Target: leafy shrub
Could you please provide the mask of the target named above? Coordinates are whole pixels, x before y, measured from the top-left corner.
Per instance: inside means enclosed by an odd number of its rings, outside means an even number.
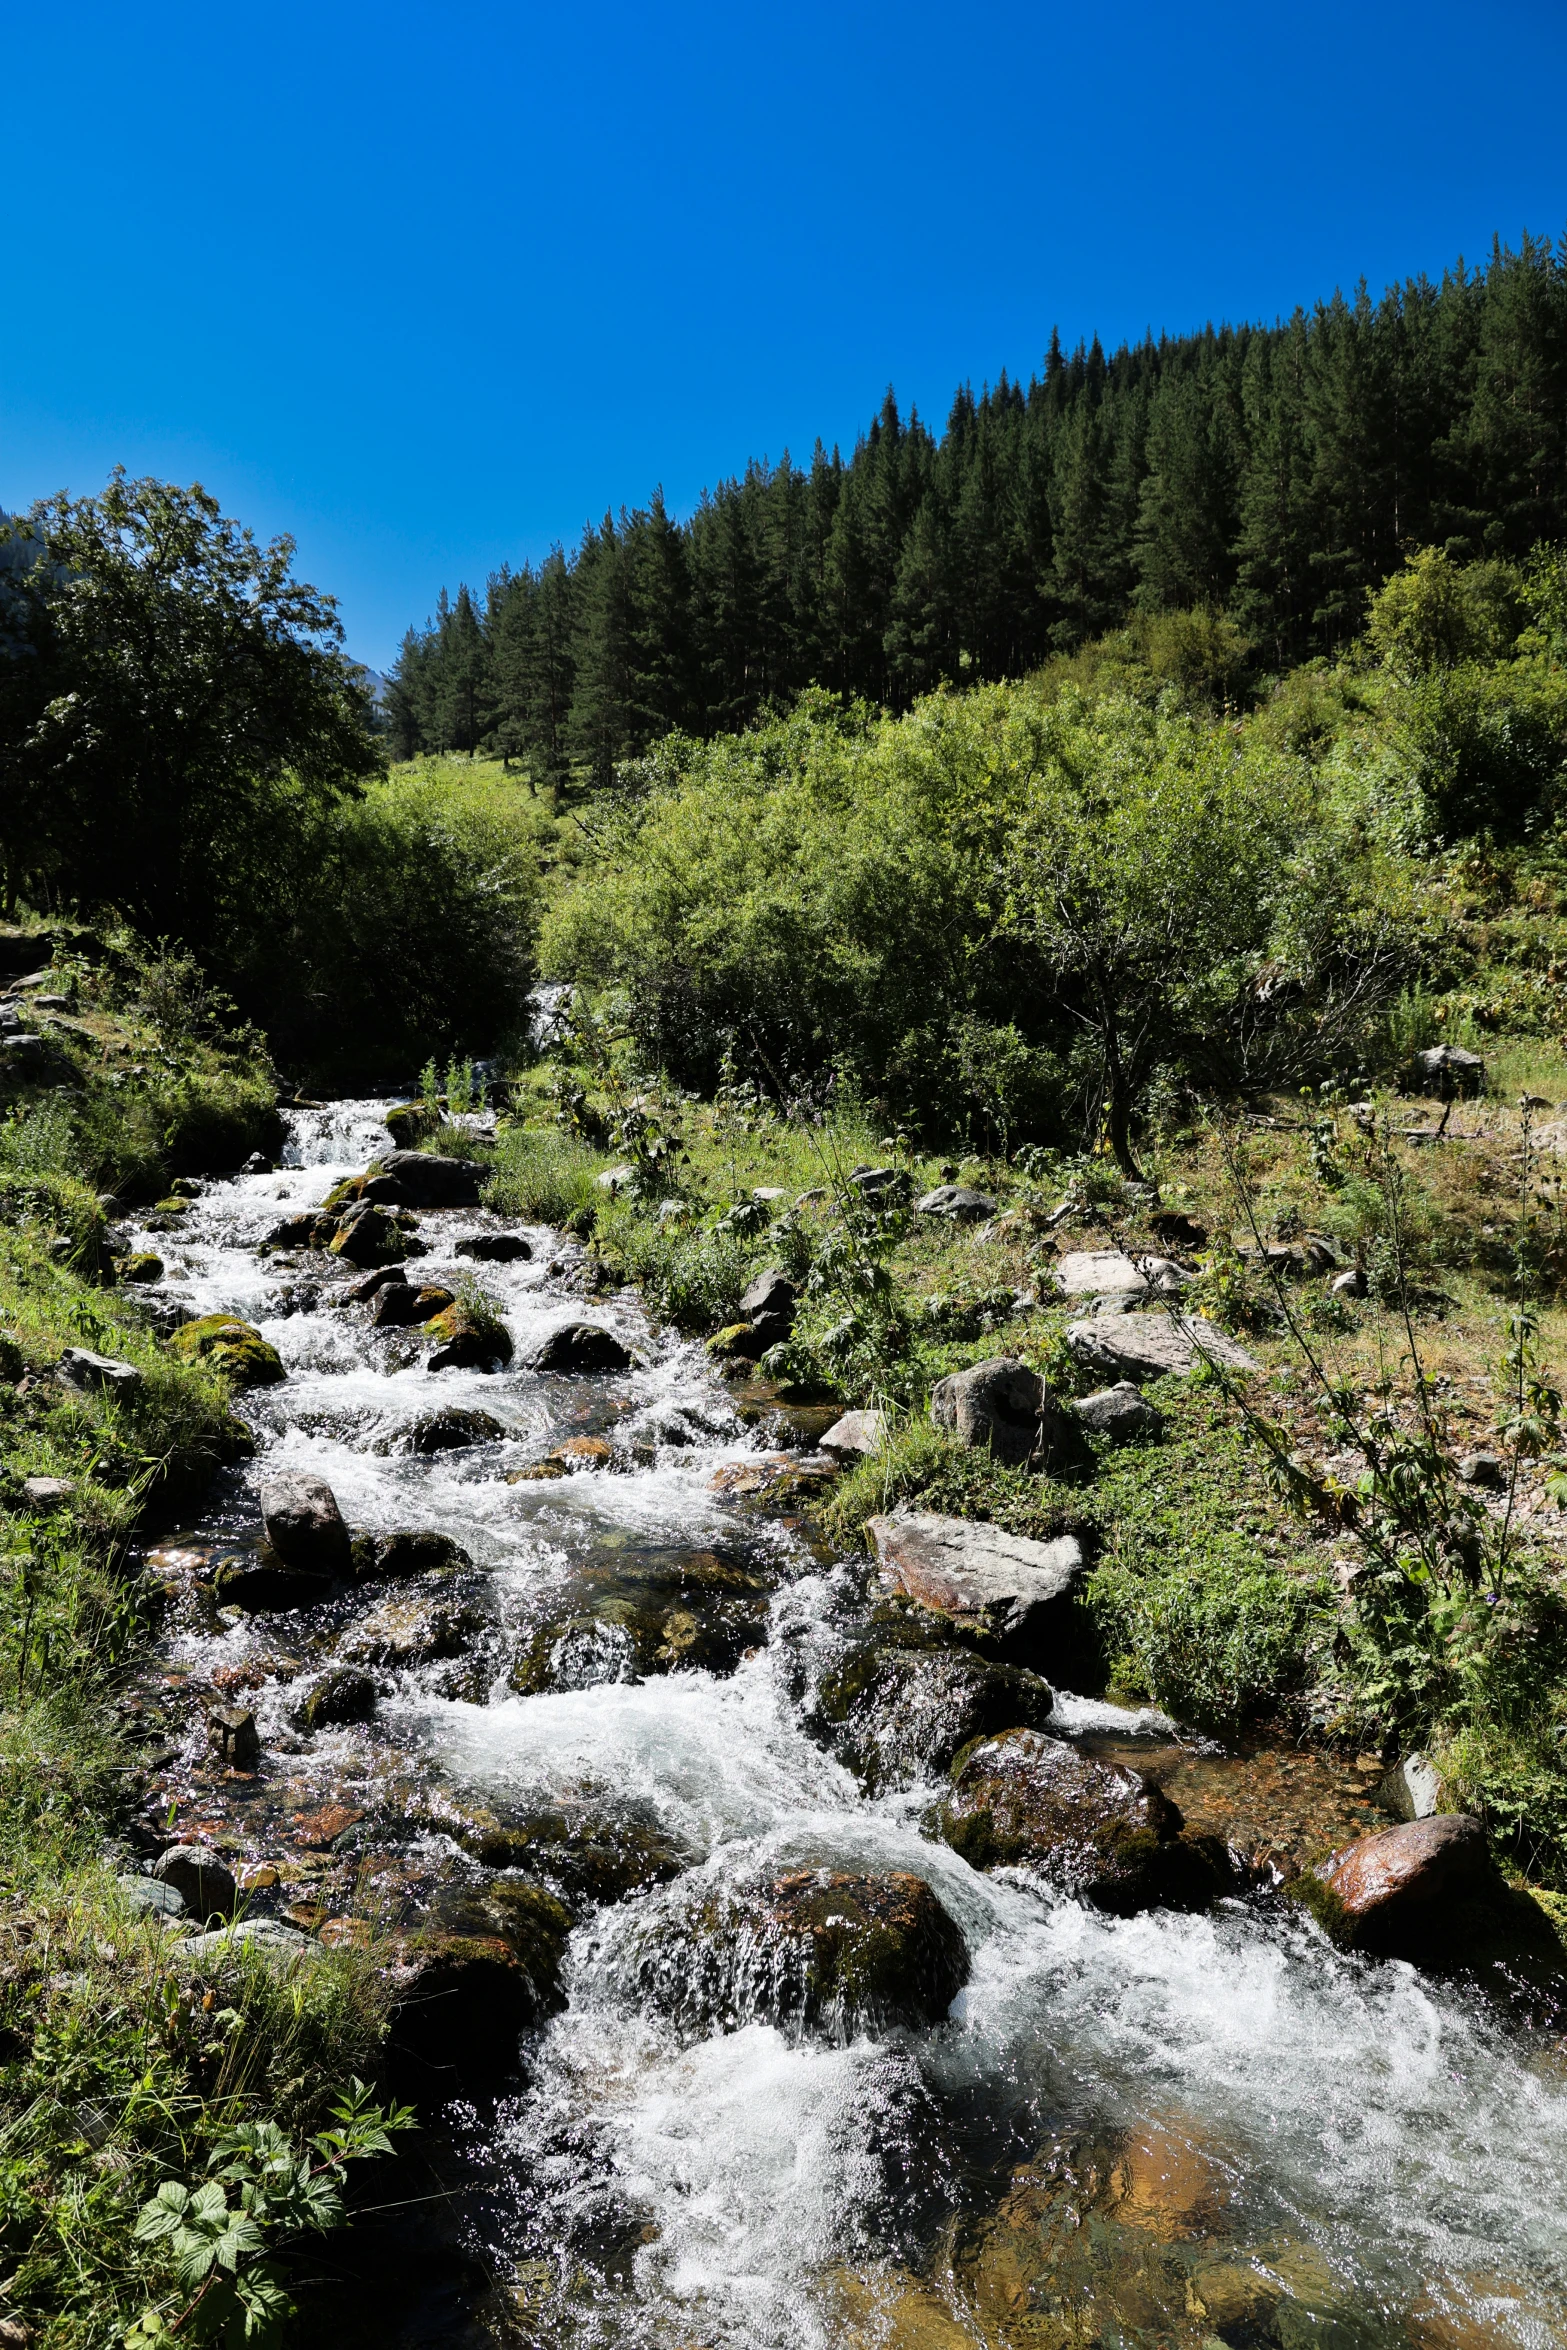
[[[1101,1563],[1092,1578],[1089,1594],[1111,1657],[1111,1680],[1118,1686],[1153,1698],[1180,1720],[1200,1727],[1227,1728],[1272,1707],[1303,1683],[1311,1598],[1307,1587],[1276,1568],[1215,1559],[1202,1564],[1140,1571],[1114,1562]]]

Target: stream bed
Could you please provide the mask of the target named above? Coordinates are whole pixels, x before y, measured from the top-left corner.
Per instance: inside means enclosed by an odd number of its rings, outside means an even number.
[[[463,2234],[515,2339],[682,2350],[947,2350],[958,2344],[1460,2350],[1567,2345],[1567,2079],[1557,2038],[1403,1966],[1342,1957],[1284,1901],[1227,1899],[1205,1913],[1109,1917],[1007,1870],[983,1875],[921,1829],[936,1790],[917,1783],[872,1795],[804,1726],[799,1659],[833,1643],[864,1570],[830,1556],[797,1510],[745,1507],[715,1474],[810,1439],[735,1402],[698,1345],[652,1327],[631,1293],[584,1301],[582,1255],[558,1235],[525,1227],[529,1260],[475,1266],[515,1342],[514,1368],[429,1372],[413,1337],[332,1301],[349,1269],[317,1256],[259,1255],[264,1235],[390,1146],[377,1102],[296,1111],[282,1169],[207,1185],[175,1229],[137,1235],[168,1267],[158,1295],[193,1313],[239,1313],[277,1347],[288,1377],[240,1398],[257,1457],[220,1479],[202,1523],[149,1554],[173,1595],[157,1669],[128,1703],[148,1721],[148,1823],[222,1847],[252,1906],[333,1942],[425,1916],[456,1885],[482,1894],[506,1837],[509,1868],[543,1819],[540,1872],[573,1906],[562,2007],[525,2035],[519,2071],[493,2095],[458,2097],[444,2116]],[[934,2023],[830,2034],[738,2015],[703,2031],[645,1997],[647,1944],[738,1883],[793,1870],[921,1877],[963,1933],[969,1978]],[[374,1651],[370,1718],[301,1728],[300,1695],[347,1653],[384,1590],[285,1615],[216,1608],[207,1592],[213,1563],[255,1552],[260,1478],[280,1466],[325,1477],[354,1531],[435,1530],[471,1562],[441,1582],[441,1636]],[[1314,1756],[1219,1757],[1162,1722],[1061,1695],[1053,1730],[1157,1773],[1197,1825],[1279,1852],[1379,1826],[1364,1771]],[[570,1378],[515,1367],[552,1329],[579,1319],[609,1327],[634,1351],[631,1370]],[[458,1242],[501,1221],[463,1209],[419,1216],[420,1277],[455,1283]],[[253,1708],[262,1748],[253,1768],[223,1771],[206,1745],[205,1702]],[[639,1675],[602,1592],[663,1607],[667,1654]],[[681,1649],[681,1591],[729,1592],[729,1650]],[[497,1426],[456,1449],[416,1449],[435,1410],[482,1411]],[[569,1437],[604,1438],[608,1463],[511,1483]],[[547,1686],[513,1687],[517,1658],[547,1652]],[[414,2314],[393,2341],[432,2338]]]

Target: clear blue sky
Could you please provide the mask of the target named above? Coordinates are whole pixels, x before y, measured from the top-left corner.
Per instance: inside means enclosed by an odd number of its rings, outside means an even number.
[[[381,667],[439,589],[576,538],[585,519],[662,486],[676,512],[748,457],[853,440],[889,384],[938,424],[956,383],[1037,367],[1054,321],[1067,342],[1275,314],[1345,288],[1484,257],[1492,236],[1567,229],[1567,9],[1561,5],[1126,5],[668,6],[397,3],[23,5],[0,18],[7,163],[0,251],[0,507],[99,487],[112,464],[204,483],[260,530],[293,532],[303,573],[340,596],[352,651]]]

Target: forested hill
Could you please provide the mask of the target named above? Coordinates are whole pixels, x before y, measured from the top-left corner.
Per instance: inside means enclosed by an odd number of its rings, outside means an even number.
[[[1324,304],[1273,327],[1226,327],[1116,350],[1050,348],[1042,376],[958,393],[939,439],[891,394],[848,461],[817,446],[809,467],[756,462],[706,495],[688,523],[674,523],[660,498],[587,529],[576,552],[492,577],[484,598],[443,592],[434,623],[406,637],[387,704],[399,750],[489,748],[523,761],[539,779],[585,765],[598,776],[673,726],[710,736],[812,682],[898,708],[943,679],[1015,676],[1119,622],[1130,607],[1225,609],[1272,670],[1346,642],[1363,624],[1366,596],[1412,544],[1437,543],[1460,555],[1512,554],[1567,534],[1567,245],[1524,239],[1518,251],[1495,247],[1488,266]]]

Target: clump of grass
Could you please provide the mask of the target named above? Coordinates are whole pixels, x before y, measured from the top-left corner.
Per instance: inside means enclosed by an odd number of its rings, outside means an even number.
[[[611,1162],[568,1133],[541,1127],[515,1127],[503,1130],[497,1139],[493,1172],[486,1194],[488,1204],[501,1214],[557,1228],[589,1228],[605,1196],[596,1185],[595,1176]]]
[[[633,1214],[617,1215],[605,1230],[604,1241],[629,1278],[640,1286],[657,1313],[674,1326],[688,1332],[709,1331],[737,1320],[740,1312],[740,1299],[766,1247],[766,1235],[750,1243],[731,1232],[686,1229]]]

